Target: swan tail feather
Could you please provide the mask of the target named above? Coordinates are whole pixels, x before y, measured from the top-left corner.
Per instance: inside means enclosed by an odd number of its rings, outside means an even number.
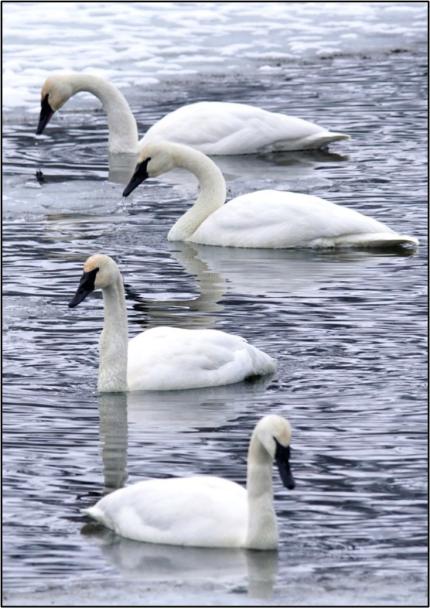
[[[359,246],[363,248],[387,250],[397,248],[415,251],[417,249],[419,242],[415,237],[388,232],[381,233],[368,233],[345,236],[334,242],[334,246]]]
[[[104,514],[102,510],[96,505],[95,506],[87,508],[88,509],[83,509],[82,512],[83,513],[88,515],[97,521],[104,523]]]
[[[320,147],[332,142],[343,140],[348,140],[352,138],[349,135],[341,133],[326,131],[321,131],[323,132],[316,133],[310,136],[303,140],[303,144],[307,147]]]
[[[266,148],[267,151],[291,151],[295,150],[318,149],[332,142],[351,139],[349,135],[341,133],[326,131],[321,131],[311,134],[306,137],[293,140],[292,139],[280,140],[269,144]]]
[[[253,348],[253,371],[251,376],[262,376],[274,373],[277,368],[277,362],[271,357],[266,353],[254,347]]]

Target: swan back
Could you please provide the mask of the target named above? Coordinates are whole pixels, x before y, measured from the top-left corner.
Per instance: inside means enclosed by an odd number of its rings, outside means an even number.
[[[142,146],[155,139],[163,139],[189,145],[208,155],[230,155],[249,154],[271,150],[293,150],[319,147],[331,141],[350,138],[342,133],[333,133],[311,122],[299,118],[272,112],[246,104],[210,101],[196,103],[184,106],[170,113],[151,127],[140,142]]]
[[[214,547],[237,547],[245,545],[246,535],[247,507],[246,490],[236,483],[220,478],[202,475],[182,478],[154,479],[140,482],[114,492],[104,497],[93,507],[85,512],[122,536],[138,541],[187,546]]]
[[[246,377],[269,374],[275,371],[276,363],[272,358],[240,337],[216,330],[189,330],[171,327],[156,327],[139,334],[130,340],[129,345],[128,386],[130,390],[174,390],[226,385],[242,381]]]
[[[278,248],[320,246],[334,246],[337,239],[345,235],[373,233],[387,233],[394,234],[392,230],[380,222],[349,208],[341,206],[315,196],[292,192],[269,190],[262,190],[237,197],[209,216],[197,229],[189,240],[198,244],[229,246],[233,247]]]

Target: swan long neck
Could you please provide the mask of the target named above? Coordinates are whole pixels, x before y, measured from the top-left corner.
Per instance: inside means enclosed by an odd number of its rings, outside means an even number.
[[[133,153],[137,153],[138,135],[137,124],[126,99],[116,87],[102,78],[96,76],[84,74],[74,74],[69,77],[75,94],[82,91],[91,92],[100,100],[107,115],[109,132],[109,148],[112,153],[121,153],[126,152]]]
[[[127,314],[122,276],[118,275],[117,280],[108,287],[103,289],[104,308],[105,320],[103,330],[100,339],[100,356],[98,386],[99,392],[121,392],[127,390],[128,339],[128,333]]]
[[[175,167],[183,168],[189,171],[197,178],[199,186],[199,195],[193,206],[174,224],[168,235],[168,239],[171,241],[179,240],[183,241],[189,239],[207,217],[224,204],[226,197],[226,187],[224,178],[220,170],[213,161],[199,151],[175,144],[174,145],[175,149],[174,158]]]
[[[254,431],[248,453],[247,485],[248,505],[248,527],[246,543],[247,548],[262,549],[276,549],[278,540],[277,522],[273,506],[272,471],[272,465],[273,459],[269,454]]]

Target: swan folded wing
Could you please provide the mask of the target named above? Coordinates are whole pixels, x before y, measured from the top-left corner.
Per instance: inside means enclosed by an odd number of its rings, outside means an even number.
[[[217,386],[239,382],[252,375],[262,375],[273,372],[276,364],[270,357],[258,349],[248,344],[243,338],[215,330],[186,330],[178,328],[161,327],[148,330],[129,341],[128,384],[130,390],[169,390],[195,388],[206,386]]]
[[[276,145],[277,150],[285,148],[278,143],[289,139],[292,144],[284,149],[295,149],[296,144],[320,132],[327,133],[323,128],[302,119],[268,111],[248,105],[223,102],[201,102],[182,107],[166,116],[149,129],[141,143],[142,145],[155,138],[160,138],[189,145],[209,155],[238,154],[252,153]]]
[[[239,247],[272,248],[307,247],[317,246],[324,239],[324,246],[330,246],[330,240],[349,235],[371,233],[395,233],[385,225],[356,211],[313,196],[283,191],[265,190],[237,197],[217,210],[202,223],[189,240],[201,244]]]
[[[134,540],[158,543],[195,546],[240,546],[245,540],[247,521],[247,507],[246,490],[237,484],[220,478],[205,476],[143,481],[112,493],[101,499],[93,509],[97,519],[120,535]],[[92,515],[92,508],[87,511]]]

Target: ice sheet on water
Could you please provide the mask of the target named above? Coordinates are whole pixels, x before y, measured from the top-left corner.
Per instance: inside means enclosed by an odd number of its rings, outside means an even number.
[[[86,215],[92,215],[112,213],[120,207],[122,203],[121,186],[107,181],[97,182],[96,188],[93,181],[82,180],[72,181],[56,181],[39,184],[34,177],[23,176],[22,180],[17,183],[17,177],[14,176],[5,180],[4,186],[3,211],[5,219],[17,219],[24,221],[30,218],[49,215],[53,213],[58,214],[82,213]],[[9,194],[13,190],[13,197]]]

